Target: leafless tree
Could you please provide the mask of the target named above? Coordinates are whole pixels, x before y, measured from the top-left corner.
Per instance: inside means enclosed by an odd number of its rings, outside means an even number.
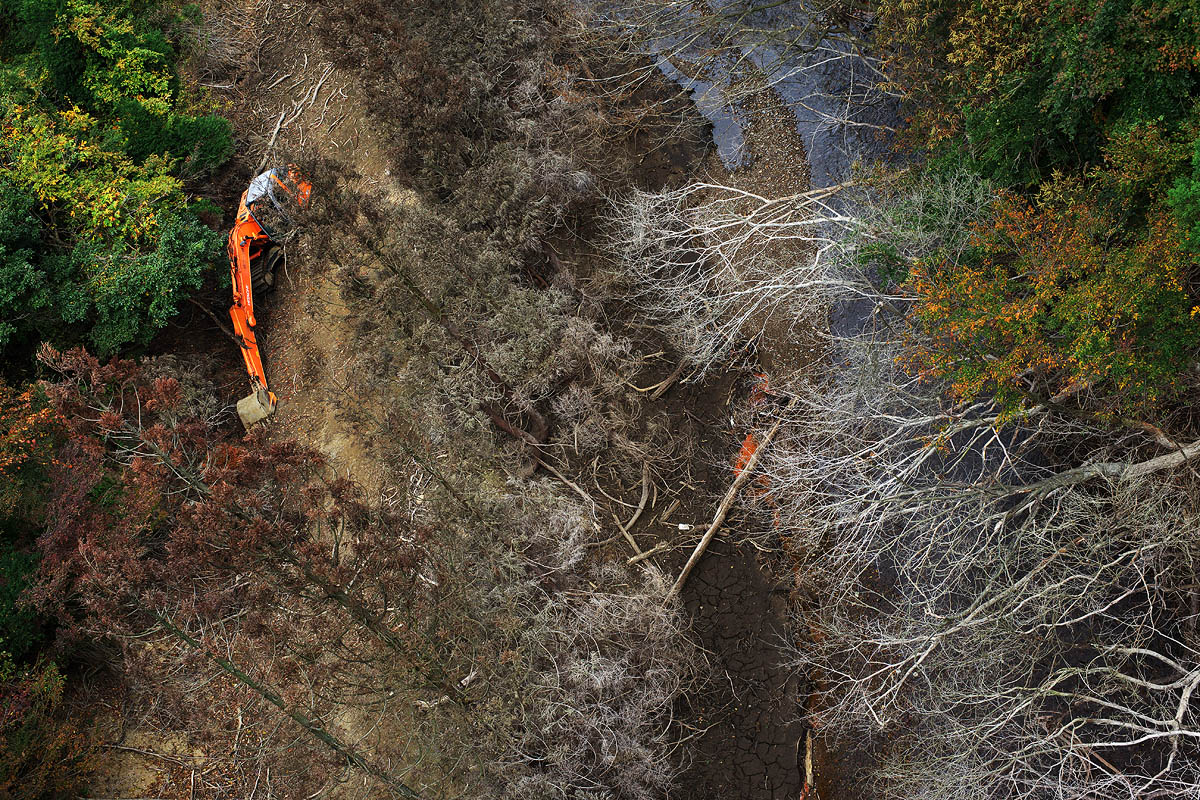
[[[736,342],[756,336],[773,319],[799,324],[823,315],[835,299],[854,290],[854,283],[838,269],[842,265],[831,253],[850,233],[858,221],[828,204],[841,186],[782,198],[767,198],[739,188],[697,182],[678,189],[654,193],[635,191],[613,206],[611,247],[632,284],[632,296],[644,312],[665,329],[686,357],[704,370],[725,358]]]
[[[1195,533],[1200,487],[1185,470],[1200,453],[1200,442],[1176,441],[1146,422],[1097,418],[1048,403],[1011,410],[984,398],[955,402],[940,384],[909,372],[905,355],[922,334],[907,319],[911,299],[897,283],[910,263],[927,257],[959,258],[969,245],[970,223],[987,216],[995,194],[985,183],[953,174],[915,179],[904,175],[842,188],[837,205],[811,195],[774,202],[709,184],[630,200],[616,213],[616,242],[645,312],[666,322],[695,364],[711,365],[764,315],[779,314],[792,323],[827,319],[828,371],[822,379],[787,387],[799,400],[760,466],[775,509],[764,535],[785,541],[798,564],[795,665],[817,682],[821,701],[812,722],[831,735],[878,736],[887,754],[876,776],[882,791],[894,797],[1191,797],[1200,768],[1199,733],[1193,700],[1200,677],[1195,561],[1200,540]]]
[[[678,189],[658,192],[635,191],[611,203],[609,248],[631,283],[630,294],[645,314],[668,333],[687,359],[704,370],[721,361],[736,343],[755,338],[773,320],[782,331],[813,326],[824,329],[832,309],[840,304],[899,306],[910,300],[899,287],[879,288],[888,281],[879,273],[940,252],[960,254],[967,244],[970,222],[985,215],[995,194],[988,184],[962,173],[930,177],[899,173],[864,174],[855,182],[777,198],[765,197],[731,185],[692,183]],[[880,342],[873,340],[866,346],[877,352]]]
[[[940,386],[907,373],[901,355],[917,332],[905,328],[904,317],[881,299],[854,336],[836,337],[831,374],[801,394],[799,408],[762,462],[784,536],[799,560],[797,587],[804,595],[796,617],[802,634],[792,661],[818,682],[822,704],[813,722],[831,734],[878,735],[891,743],[877,779],[889,797],[1109,797],[1192,796],[1199,762],[1193,692],[1200,681],[1194,628],[1197,485],[1178,470],[1200,454],[1200,444],[1175,444],[1141,426],[1082,417],[1048,406],[1030,406],[1014,417],[986,399],[951,403]]]

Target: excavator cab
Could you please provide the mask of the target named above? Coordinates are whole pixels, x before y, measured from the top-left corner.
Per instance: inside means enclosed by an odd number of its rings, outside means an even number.
[[[255,177],[242,195],[237,215],[227,243],[230,264],[233,298],[230,314],[250,379],[251,393],[237,402],[238,415],[247,429],[274,413],[277,397],[269,390],[255,333],[254,292],[264,293],[274,286],[277,269],[284,262],[284,245],[295,236],[297,215],[308,206],[312,187],[295,165],[271,169]]]

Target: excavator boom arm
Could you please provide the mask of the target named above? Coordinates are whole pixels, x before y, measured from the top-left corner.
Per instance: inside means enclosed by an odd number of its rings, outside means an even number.
[[[254,333],[255,324],[251,264],[252,257],[260,255],[262,247],[270,240],[245,209],[243,194],[243,203],[236,222],[228,241],[233,299],[230,313],[236,333],[241,340],[242,352],[252,384],[257,384],[256,388],[266,388],[267,383]]]

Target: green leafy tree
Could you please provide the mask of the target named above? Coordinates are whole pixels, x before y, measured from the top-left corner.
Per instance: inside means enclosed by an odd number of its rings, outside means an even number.
[[[1168,202],[1175,217],[1176,223],[1180,228],[1183,247],[1194,256],[1200,256],[1200,138],[1195,142],[1190,174],[1180,175],[1168,193]]]
[[[103,354],[132,343],[144,343],[172,316],[185,293],[196,288],[220,251],[220,236],[199,223],[186,197],[180,175],[201,173],[222,163],[232,150],[229,121],[212,115],[191,116],[182,105],[171,46],[153,23],[165,20],[156,3],[125,0],[23,0],[0,11],[0,201],[0,350],[28,349],[39,340],[86,341]]]
[[[1170,215],[1156,211],[1147,225],[1123,230],[1118,223],[1121,206],[1097,200],[1097,182],[1060,178],[1046,185],[1034,203],[1010,194],[1000,200],[992,221],[975,226],[969,249],[963,257],[917,264],[909,272],[909,285],[920,297],[912,316],[924,336],[914,344],[912,362],[926,373],[950,381],[953,393],[965,398],[991,392],[1014,410],[1029,398],[1039,402],[1072,398],[1102,413],[1143,412],[1169,397],[1179,385],[1179,377],[1200,342],[1200,319],[1181,283],[1190,261],[1179,247],[1179,234]]]
[[[1008,190],[991,224],[978,226],[966,257],[921,263],[907,273],[920,298],[913,316],[925,338],[915,343],[914,363],[927,373],[948,379],[959,396],[995,392],[1015,406],[1024,398],[1073,398],[1110,414],[1150,408],[1174,393],[1200,342],[1194,299],[1186,288],[1200,253],[1200,122],[1200,9],[1186,0],[884,0],[877,30],[895,87],[906,94],[913,110],[910,142],[932,154],[931,169],[961,168]]]
[[[1057,169],[1074,169],[1099,163],[1112,133],[1158,119],[1172,128],[1187,128],[1200,82],[1200,10],[1188,0],[926,0],[898,2],[887,0],[880,5],[877,37],[895,87],[907,95],[912,111],[911,139],[946,159],[970,163],[984,176],[1003,185],[1033,185]]]

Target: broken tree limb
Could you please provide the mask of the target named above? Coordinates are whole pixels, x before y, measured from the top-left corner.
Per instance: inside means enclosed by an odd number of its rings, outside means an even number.
[[[804,761],[804,771],[805,777],[802,792],[802,798],[806,797],[812,790],[814,783],[813,754],[813,731],[811,727],[806,730],[804,741],[805,750]]]
[[[676,581],[665,597],[668,602],[677,596],[693,568],[703,555],[716,533],[722,525],[740,490],[748,480],[761,457],[777,433],[783,421],[782,417],[776,420],[755,451],[733,482],[718,508],[715,517],[692,553]],[[798,404],[798,398],[794,398],[787,406],[788,411]]]
[[[161,612],[153,611],[155,618],[164,629],[230,676],[276,707],[311,735],[326,745],[349,763],[379,780],[395,794],[401,797],[419,800],[419,794],[387,771],[363,757],[353,746],[344,743],[327,730],[322,722],[288,706],[280,695],[269,687],[259,682],[232,662],[208,649],[204,644],[177,626]]]
[[[618,527],[623,535],[634,551],[635,555],[641,555],[642,551],[630,532],[620,521],[618,517],[614,514],[612,514],[614,522]]]
[[[675,382],[682,374],[688,364],[685,360],[681,360],[675,370],[663,381],[655,387],[654,392],[649,396],[651,401],[656,400],[664,394]]]
[[[288,78],[292,77],[292,73],[288,72],[278,78],[270,84],[258,91],[261,93],[268,91],[284,81]]]
[[[1200,439],[1179,447],[1175,451],[1140,462],[1099,462],[1072,468],[1031,484],[1002,487],[999,493],[1010,494],[1028,494],[1035,497],[1044,495],[1054,490],[1082,483],[1100,477],[1115,481],[1131,480],[1182,465],[1200,456]]]
[[[1123,423],[1129,427],[1136,429],[1141,430],[1151,437],[1157,444],[1169,450],[1177,450],[1182,449],[1182,445],[1168,436],[1159,428],[1148,422],[1135,420],[1122,420]]]
[[[667,541],[662,541],[655,545],[652,549],[643,552],[627,560],[627,565],[633,565],[649,558],[671,547],[671,543]]]
[[[246,346],[242,339],[228,326],[221,321],[210,309],[193,298],[188,298],[192,304],[210,317],[222,332],[226,335],[240,348]]]
[[[629,521],[622,526],[626,530],[630,530],[638,520],[643,512],[649,497],[650,483],[650,464],[648,460],[643,463],[642,478],[642,490],[640,500],[635,512]]]
[[[540,449],[541,441],[532,434],[508,421],[502,413],[488,403],[481,403],[480,408],[498,428],[517,439],[531,445],[531,454],[536,464],[545,469],[565,485],[570,488],[584,500],[595,514],[596,504],[593,498],[577,484],[566,477],[547,459]],[[593,525],[599,530],[599,522],[593,518]],[[640,551],[634,542],[634,551]],[[618,519],[617,524],[621,526]]]
[[[566,477],[542,456],[539,452],[535,451],[535,460],[538,465],[544,468],[548,471],[562,483],[579,495],[585,502],[589,504],[595,515],[596,504],[593,498],[577,484],[573,482]],[[594,519],[592,523],[595,528],[599,531],[600,527],[598,520]],[[636,543],[634,544],[636,550]]]
[[[622,524],[619,518],[613,512],[613,519],[634,551],[637,561],[643,556],[643,552],[632,535],[630,530],[640,517],[648,500],[650,485],[650,463],[646,460],[643,464],[642,477],[642,489],[640,501],[633,515],[628,523]]]

